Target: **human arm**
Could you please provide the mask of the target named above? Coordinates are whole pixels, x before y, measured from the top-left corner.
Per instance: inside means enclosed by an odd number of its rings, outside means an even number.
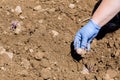
[[[102,27],[103,26],[108,22],[119,12],[120,12],[120,0],[102,0],[101,4],[100,5],[93,15],[92,18],[96,23],[97,24]]]
[[[89,50],[90,48],[90,43],[98,33],[100,29],[98,28],[101,28],[103,26],[113,18],[120,10],[120,4],[119,6],[120,0],[103,0],[102,2],[91,18],[91,20],[83,27],[77,32],[74,40],[74,49],[75,49],[77,53],[81,55],[82,54],[81,50],[78,49],[82,49],[81,48],[85,50]]]

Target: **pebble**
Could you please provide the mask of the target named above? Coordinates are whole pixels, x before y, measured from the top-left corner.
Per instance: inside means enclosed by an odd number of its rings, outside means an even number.
[[[13,53],[11,52],[7,52],[6,49],[1,46],[0,47],[0,52],[1,56],[2,54],[6,54],[12,61],[13,55]]]
[[[13,53],[11,52],[6,52],[6,53],[11,60],[13,57]]]
[[[69,4],[69,8],[73,9],[74,7],[75,9],[75,4]]]
[[[38,52],[34,54],[34,58],[38,60],[41,60],[45,55],[46,54],[42,52]]]
[[[56,31],[54,30],[50,31],[52,32],[54,38],[55,37],[59,35],[60,34]]]
[[[21,15],[18,17],[23,20],[24,18],[25,20],[25,17]]]
[[[43,9],[42,8],[41,5],[39,5],[35,7],[34,8],[35,11],[39,11]]]
[[[80,72],[83,74],[89,74],[89,70],[84,66],[82,71]]]
[[[16,11],[13,9],[11,9],[11,12],[14,13]]]
[[[33,53],[35,51],[33,49],[29,49],[30,53]]]
[[[62,17],[60,16],[58,16],[58,20],[62,20]]]
[[[43,19],[39,19],[41,20],[37,21],[41,24],[43,23]]]
[[[0,67],[1,70],[6,71],[5,67]]]
[[[22,10],[20,6],[16,6],[15,11],[18,15],[22,13]]]
[[[4,33],[5,35],[9,33],[7,31],[3,31],[3,35]]]

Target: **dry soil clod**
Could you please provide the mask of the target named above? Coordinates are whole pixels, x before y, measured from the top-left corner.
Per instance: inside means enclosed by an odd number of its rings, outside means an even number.
[[[87,51],[81,48],[77,48],[79,49],[76,49],[77,54],[81,55],[83,58],[85,56],[86,52]]]

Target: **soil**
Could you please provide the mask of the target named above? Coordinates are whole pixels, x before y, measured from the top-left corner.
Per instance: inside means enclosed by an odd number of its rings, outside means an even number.
[[[84,58],[82,58],[78,55],[72,53],[72,42],[76,33],[78,29],[85,25],[90,18],[93,9],[95,4],[98,1],[94,0],[1,0],[0,5],[0,80],[120,80],[120,30],[118,29],[111,33],[107,33],[104,37],[98,40],[99,39],[94,39],[92,43],[91,44],[91,51],[86,54]]]

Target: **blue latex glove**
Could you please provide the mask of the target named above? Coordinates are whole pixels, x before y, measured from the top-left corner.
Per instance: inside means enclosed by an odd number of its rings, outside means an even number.
[[[74,48],[75,50],[79,48],[81,48],[89,51],[90,49],[90,43],[97,35],[100,29],[100,26],[99,26],[91,19],[88,23],[77,32],[76,35],[74,39]]]

